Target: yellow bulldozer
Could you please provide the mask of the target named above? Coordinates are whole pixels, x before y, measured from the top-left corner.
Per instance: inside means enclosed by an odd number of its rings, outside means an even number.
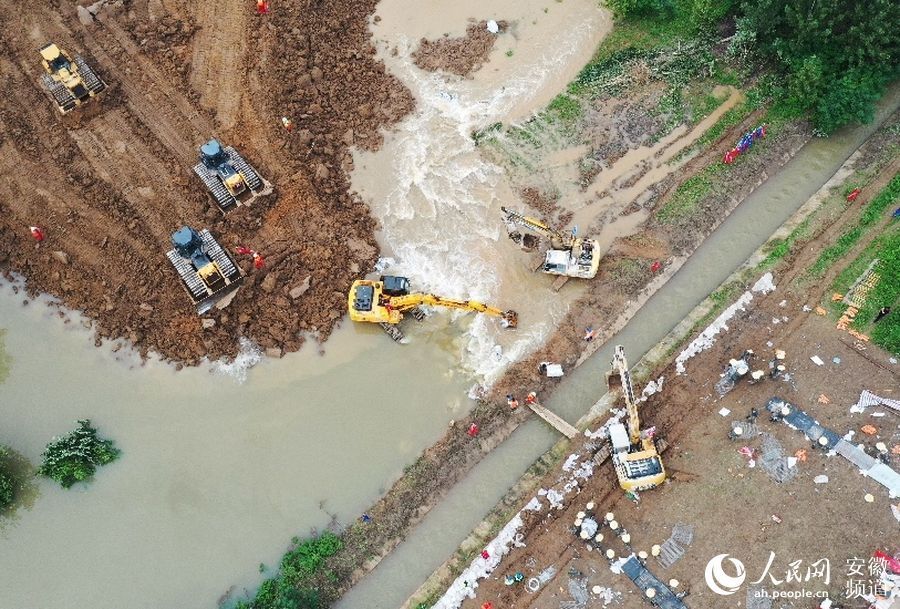
[[[637,406],[623,345],[616,345],[611,370],[607,375],[607,386],[612,391],[612,378],[619,376],[628,417],[628,426],[617,422],[609,426],[610,441],[612,448],[612,459],[620,485],[625,490],[629,492],[653,489],[665,480],[666,474],[651,431],[641,431]]]
[[[407,312],[417,319],[422,319],[424,315],[419,308],[422,305],[443,307],[476,312],[501,318],[502,327],[513,329],[518,325],[518,314],[512,310],[505,311],[473,300],[455,300],[432,294],[411,292],[409,279],[398,276],[381,276],[379,280],[357,280],[352,284],[348,297],[348,310],[352,321],[360,322],[377,323],[396,341],[403,340],[403,332],[397,327]]]
[[[40,49],[42,64],[46,73],[41,77],[44,87],[56,104],[61,113],[66,114],[95,96],[105,89],[106,85],[84,60],[79,56],[72,57],[64,50],[51,42]]]

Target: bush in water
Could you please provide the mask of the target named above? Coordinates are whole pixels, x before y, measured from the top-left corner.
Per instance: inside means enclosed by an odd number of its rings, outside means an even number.
[[[0,511],[11,505],[15,497],[15,483],[13,478],[9,471],[6,457],[7,453],[6,447],[0,446]]]
[[[79,427],[65,436],[55,439],[48,444],[42,456],[43,462],[37,473],[55,480],[67,489],[77,482],[86,480],[94,474],[97,467],[113,462],[120,455],[120,450],[115,447],[113,441],[98,438],[96,429],[90,426],[90,420],[78,420]]]

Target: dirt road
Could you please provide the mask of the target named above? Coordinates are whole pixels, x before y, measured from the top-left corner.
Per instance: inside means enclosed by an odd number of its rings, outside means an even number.
[[[87,25],[79,21],[75,6],[41,2],[4,13],[0,20],[5,36],[0,62],[4,75],[0,105],[0,234],[0,271],[24,275],[30,292],[46,291],[96,320],[98,338],[127,338],[144,354],[154,351],[177,362],[191,364],[236,353],[239,336],[246,336],[274,355],[298,349],[306,332],[325,338],[342,315],[347,285],[375,260],[374,222],[361,200],[348,194],[349,144],[378,147],[380,127],[397,120],[413,107],[409,92],[375,60],[366,24],[376,2],[351,0],[310,11],[310,2],[274,7],[269,15],[256,15],[252,4],[202,1],[189,5],[153,0],[127,3],[108,2]],[[211,314],[216,324],[204,330],[173,270],[164,262],[170,234],[183,224],[210,229],[227,249],[246,244],[264,255],[267,265],[256,272],[246,259],[238,260],[249,276],[229,309]],[[275,194],[221,217],[192,171],[199,145],[212,136],[237,147],[275,187]],[[61,117],[41,88],[38,48],[50,41],[86,57],[110,88],[76,117]],[[27,229],[34,224],[44,229],[47,239],[37,245]],[[290,116],[298,128],[290,134],[281,127],[280,116]],[[307,283],[309,287],[301,297],[290,299],[289,290]]]

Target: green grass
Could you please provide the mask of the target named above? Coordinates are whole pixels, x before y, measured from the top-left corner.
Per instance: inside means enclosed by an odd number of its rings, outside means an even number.
[[[864,210],[857,225],[842,234],[835,243],[824,250],[816,261],[807,272],[807,276],[820,277],[838,260],[844,257],[849,250],[853,247],[869,226],[877,221],[884,213],[886,209],[900,198],[900,174],[897,174],[891,181],[877,196],[870,201]]]
[[[805,241],[809,235],[810,225],[810,217],[807,217],[796,227],[791,232],[785,239],[772,240],[771,247],[759,268],[762,270],[770,268],[787,255],[791,250],[795,243]]]
[[[581,116],[583,109],[580,101],[574,96],[563,93],[554,98],[548,106],[546,112],[550,115],[568,123],[574,122]]]
[[[683,182],[677,189],[671,198],[657,213],[657,219],[664,224],[670,224],[684,218],[693,212],[698,202],[711,192],[713,187],[712,182],[707,175],[707,171],[705,170]]]

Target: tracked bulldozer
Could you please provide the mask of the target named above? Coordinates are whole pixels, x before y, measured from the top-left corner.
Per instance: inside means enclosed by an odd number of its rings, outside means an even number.
[[[240,204],[249,204],[252,199],[267,192],[269,187],[252,166],[231,146],[223,147],[217,139],[211,139],[200,147],[199,161],[192,169],[201,178],[212,198],[223,213],[228,211]]]
[[[377,323],[398,343],[405,337],[398,326],[407,312],[420,321],[425,315],[419,307],[422,305],[443,307],[476,312],[500,318],[504,328],[513,329],[518,325],[518,314],[511,310],[506,311],[472,300],[454,300],[432,294],[411,292],[409,280],[405,277],[393,276],[381,276],[378,281],[366,280],[358,280],[353,283],[348,295],[348,310],[352,321]]]
[[[176,270],[199,315],[203,315],[213,307],[224,308],[231,300],[243,281],[243,274],[228,254],[215,240],[206,228],[198,232],[188,226],[184,226],[171,235],[172,248],[166,255]]]
[[[39,50],[42,58],[42,64],[46,72],[41,78],[43,84],[47,92],[57,105],[61,113],[66,114],[95,96],[105,89],[106,85],[84,60],[79,56],[72,57],[64,50],[53,43],[49,43]]]

